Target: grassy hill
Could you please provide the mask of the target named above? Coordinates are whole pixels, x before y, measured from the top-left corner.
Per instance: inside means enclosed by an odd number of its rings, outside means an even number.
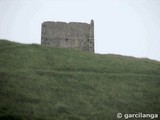
[[[160,62],[147,59],[139,59],[131,57],[126,57],[118,55],[101,55],[73,50],[71,49],[63,49],[31,44],[33,45],[28,45],[11,42],[4,40],[0,40],[0,120],[117,120],[117,113],[120,112],[123,114],[130,113],[150,113],[159,114],[160,118]]]

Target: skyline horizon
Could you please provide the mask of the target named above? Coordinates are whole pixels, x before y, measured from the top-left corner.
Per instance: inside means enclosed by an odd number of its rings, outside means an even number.
[[[160,1],[156,0],[151,1],[149,0],[129,0],[105,0],[93,1],[89,0],[83,1],[63,0],[57,1],[59,0],[28,0],[30,1],[16,0],[13,1],[9,0],[0,0],[0,12],[1,16],[0,25],[0,38],[22,43],[32,43],[41,44],[41,24],[45,21],[53,21],[76,22],[81,22],[90,23],[90,20],[93,19],[95,27],[94,26],[95,40],[95,53],[100,54],[118,54],[126,56],[131,56],[139,58],[147,58],[160,61],[160,54],[157,53],[160,51]]]

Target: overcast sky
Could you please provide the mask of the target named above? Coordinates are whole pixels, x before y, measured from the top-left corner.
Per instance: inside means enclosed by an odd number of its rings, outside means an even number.
[[[85,22],[90,23],[90,19],[94,19],[95,23],[95,53],[109,54],[108,53],[139,57],[145,57],[153,59],[160,60],[160,0],[0,0],[0,38],[2,38],[22,43],[35,43],[40,44],[41,40],[41,23],[44,21],[53,21],[76,22]]]

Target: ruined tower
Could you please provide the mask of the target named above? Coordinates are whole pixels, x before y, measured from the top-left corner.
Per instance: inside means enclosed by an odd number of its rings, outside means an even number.
[[[92,19],[90,24],[86,23],[74,22],[65,23],[67,22],[53,22],[49,21],[45,22],[42,23],[41,44],[47,45],[55,47],[66,48],[72,48],[84,51],[93,52],[94,52],[94,22]]]

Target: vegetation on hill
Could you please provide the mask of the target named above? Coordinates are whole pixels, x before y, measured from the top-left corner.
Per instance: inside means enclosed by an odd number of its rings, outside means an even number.
[[[28,45],[11,42],[4,40],[0,40],[0,119],[3,120],[116,120],[119,112],[123,114],[132,113],[150,113],[159,114],[160,118],[160,62],[147,59],[139,59],[131,57],[126,57],[118,55],[101,55],[68,49],[56,48],[38,45],[34,44]]]

